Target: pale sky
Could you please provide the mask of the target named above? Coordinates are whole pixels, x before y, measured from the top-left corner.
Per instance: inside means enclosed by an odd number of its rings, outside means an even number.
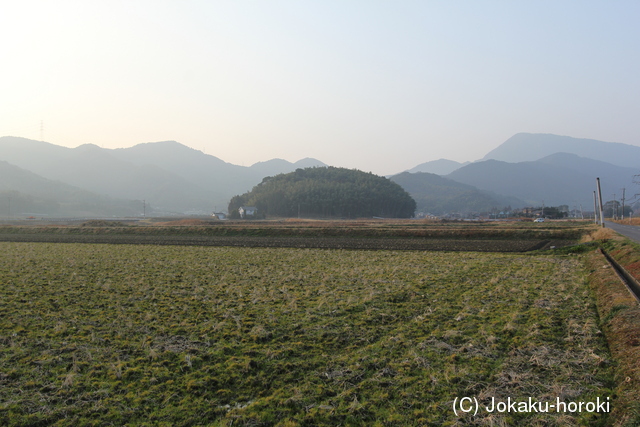
[[[620,1],[517,1],[287,0],[127,1],[0,0],[0,136],[20,136],[70,147],[91,143],[107,148],[127,147],[144,142],[174,140],[240,166],[279,157],[291,161],[310,156],[331,165],[362,169],[383,175],[401,172],[426,161],[444,158],[459,161],[475,161],[517,132],[540,132],[640,145],[640,1]]]

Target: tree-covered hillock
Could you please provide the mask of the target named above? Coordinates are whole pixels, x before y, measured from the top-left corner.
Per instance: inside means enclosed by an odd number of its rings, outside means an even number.
[[[416,202],[402,187],[386,178],[356,170],[333,167],[313,167],[265,178],[249,192],[233,197],[229,204],[229,214],[233,217],[241,206],[249,206],[256,207],[258,217],[272,216],[291,217],[301,216],[308,217],[344,217],[349,218],[379,216],[383,217],[406,218],[413,216],[416,208]]]

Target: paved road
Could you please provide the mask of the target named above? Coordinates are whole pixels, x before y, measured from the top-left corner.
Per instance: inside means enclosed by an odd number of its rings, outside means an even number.
[[[640,226],[628,225],[623,225],[607,221],[605,221],[605,226],[623,235],[636,242],[640,243]]]

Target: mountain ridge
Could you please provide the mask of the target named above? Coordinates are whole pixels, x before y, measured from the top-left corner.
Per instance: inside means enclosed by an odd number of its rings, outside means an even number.
[[[520,198],[530,205],[539,207],[543,202],[546,206],[577,203],[586,206],[593,206],[592,198],[596,177],[600,177],[602,185],[603,199],[610,200],[615,192],[619,194],[622,188],[633,188],[633,176],[637,169],[617,166],[609,163],[566,153],[556,153],[538,160],[513,163],[492,159],[475,162],[459,169],[446,176],[450,179],[475,186],[479,189]]]
[[[292,172],[299,168],[328,166],[316,159],[304,158],[293,163],[282,159],[273,159],[255,163],[249,167],[232,164],[175,141],[141,143],[128,148],[105,149],[93,144],[85,144],[72,148],[16,137],[0,137],[0,159],[48,180],[58,181],[105,198],[143,201],[162,214],[197,212],[204,214],[226,207],[233,196],[247,192],[266,177]],[[443,212],[449,209],[476,210],[482,206],[517,205],[524,204],[539,205],[544,201],[545,205],[580,203],[589,206],[596,176],[601,178],[605,202],[626,187],[633,195],[633,175],[639,174],[640,147],[546,134],[520,134],[515,135],[488,153],[484,159],[464,164],[444,159],[426,162],[390,178],[402,182],[419,203],[421,210]],[[591,152],[596,148],[609,154],[616,153],[614,163],[588,157],[570,152],[581,151]],[[536,159],[512,163],[489,157],[517,156]],[[430,169],[441,173],[436,175],[450,180],[445,182],[426,175],[410,175],[431,173],[419,169]],[[557,142],[554,153],[549,154],[548,140]],[[472,186],[463,190],[452,182]],[[538,147],[536,140],[547,141]],[[622,162],[633,166],[618,166]],[[567,152],[558,151],[567,147]]]
[[[413,168],[406,171],[406,172],[413,173],[420,172],[431,173],[439,175],[446,175],[467,164],[471,162],[466,162],[462,163],[442,158],[441,159],[425,162],[418,165]]]
[[[88,191],[119,199],[145,200],[152,206],[166,213],[195,212],[207,214],[214,210],[227,205],[231,197],[250,189],[265,177],[259,167],[254,168],[235,165],[175,141],[162,141],[155,143],[142,143],[127,148],[105,149],[93,144],[83,144],[74,148],[58,146],[54,144],[17,137],[0,137],[0,159],[47,179],[61,181]],[[306,158],[294,163],[282,160],[277,168],[269,167],[268,174],[289,173],[304,164],[325,165],[318,160]]]
[[[619,166],[628,167],[638,166],[637,161],[640,157],[640,147],[633,145],[614,142],[607,142],[591,139],[570,137],[551,134],[531,133],[518,133],[513,136],[485,155],[481,160],[495,159],[513,163],[538,160],[549,155],[560,152],[575,154],[581,157],[596,159]]]

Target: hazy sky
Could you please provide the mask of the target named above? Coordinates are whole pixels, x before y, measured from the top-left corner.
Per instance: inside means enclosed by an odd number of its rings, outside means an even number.
[[[311,156],[329,164],[385,174],[395,173],[441,157],[459,161],[476,160],[517,132],[550,133],[640,145],[640,3],[636,1],[510,1],[407,1],[343,0],[115,1],[20,1],[0,0],[0,134],[40,139],[42,122],[44,141],[71,147],[90,142],[107,148],[126,147],[145,142],[175,140],[234,164],[247,165],[276,157],[292,161]]]

